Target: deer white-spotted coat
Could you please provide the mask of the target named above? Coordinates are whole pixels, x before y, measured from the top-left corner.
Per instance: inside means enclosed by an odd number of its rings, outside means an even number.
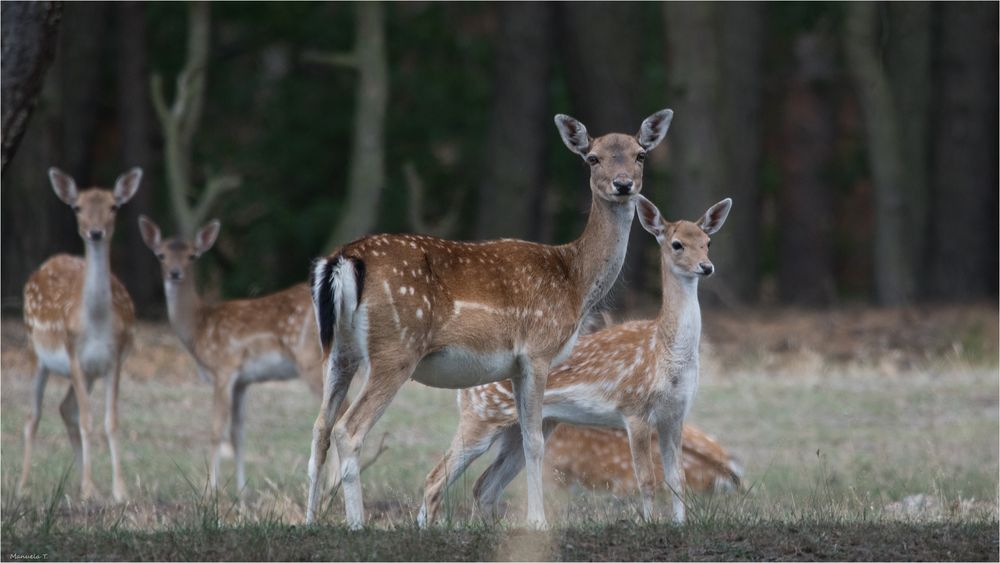
[[[635,494],[638,490],[627,433],[620,429],[560,424],[546,441],[546,465],[564,484],[576,484],[592,489],[609,491],[617,495]],[[711,493],[721,493],[741,490],[743,468],[719,442],[695,426],[684,424],[682,434],[681,463],[685,489]],[[657,488],[663,484],[663,472],[658,440],[654,433],[651,444]]]
[[[580,122],[565,115],[555,116],[564,144],[590,164],[592,207],[584,233],[574,242],[556,247],[515,240],[459,242],[418,235],[371,235],[337,249],[331,256],[315,261],[312,273],[313,298],[326,363],[323,402],[313,428],[306,521],[313,522],[319,499],[318,478],[333,436],[341,461],[341,478],[349,527],[362,527],[364,518],[358,457],[364,438],[401,387],[410,377],[430,387],[463,388],[511,378],[527,462],[529,527],[546,527],[542,496],[542,464],[541,400],[548,371],[572,351],[583,317],[611,288],[623,263],[646,151],[661,143],[673,113],[665,109],[645,119],[637,135],[609,134],[593,140]],[[356,371],[363,374],[367,382],[339,421],[334,416]]]
[[[722,227],[732,203],[728,198],[709,209],[697,223],[686,221],[666,223],[654,205],[639,195],[636,207],[643,227],[656,237],[661,249],[662,305],[657,319],[623,323],[582,337],[570,356],[550,373],[544,393],[542,414],[546,436],[562,423],[624,428],[627,432],[634,468],[642,499],[642,516],[647,520],[653,517],[653,493],[656,482],[651,445],[654,434],[658,439],[665,483],[670,492],[673,520],[684,521],[683,486],[679,463],[682,427],[698,385],[699,351],[701,319],[697,295],[698,280],[715,270],[708,258],[709,236]],[[492,516],[502,491],[524,465],[513,391],[510,381],[503,381],[464,390],[459,393],[460,423],[448,452],[427,477],[420,521],[429,524],[436,514],[444,490],[464,472],[468,465],[500,438],[500,444],[496,459],[474,485],[474,495],[483,515]]]
[[[24,288],[24,319],[36,360],[36,367],[30,417],[24,429],[25,448],[19,490],[23,490],[28,480],[33,443],[40,418],[43,397],[49,374],[57,374],[69,378],[71,384],[59,409],[81,473],[81,496],[86,499],[97,495],[93,481],[90,444],[91,410],[88,398],[91,387],[97,379],[105,378],[105,429],[112,464],[112,494],[116,501],[126,500],[127,492],[120,466],[120,453],[117,441],[119,383],[122,365],[131,344],[134,319],[134,306],[126,289],[112,273],[110,263],[110,244],[119,207],[131,199],[139,188],[143,171],[135,168],[119,177],[112,190],[93,188],[80,191],[72,177],[55,168],[50,168],[49,178],[57,196],[74,210],[79,233],[84,242],[85,258],[62,254],[49,258],[29,279]]]
[[[212,443],[213,449],[209,478],[212,487],[217,487],[221,459],[231,443],[236,467],[236,486],[241,492],[246,484],[243,443],[246,391],[253,383],[302,377],[317,393],[322,387],[322,362],[308,285],[304,283],[262,297],[210,303],[203,302],[196,288],[194,262],[215,244],[221,225],[215,220],[200,228],[192,241],[175,238],[164,240],[157,225],[145,217],[140,217],[139,224],[144,241],[160,261],[170,322],[173,329],[196,363],[200,376],[213,384]]]

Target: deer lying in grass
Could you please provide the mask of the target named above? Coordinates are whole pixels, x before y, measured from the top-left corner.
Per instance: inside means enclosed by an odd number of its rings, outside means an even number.
[[[643,519],[653,518],[653,496],[656,480],[651,445],[654,434],[658,437],[666,486],[670,489],[673,520],[683,522],[682,476],[679,464],[682,427],[698,385],[701,320],[697,291],[699,278],[711,275],[715,269],[708,258],[709,236],[721,229],[732,204],[728,198],[711,207],[697,223],[686,221],[666,223],[655,206],[643,197],[637,195],[637,209],[642,226],[655,237],[661,248],[662,307],[657,319],[623,323],[580,338],[571,355],[551,372],[543,399],[544,434],[549,435],[559,422],[621,428],[627,431],[637,481],[641,494]],[[514,416],[514,396],[510,381],[501,381],[459,392],[460,423],[449,450],[427,477],[423,504],[417,520],[422,526],[434,521],[444,490],[460,476],[469,465],[500,438],[498,456],[476,482],[473,493],[484,516],[492,516],[501,493],[524,465],[518,420]]]
[[[468,244],[426,236],[394,235],[368,236],[344,246],[314,264],[312,274],[313,300],[325,362],[324,400],[313,429],[306,522],[314,521],[319,498],[318,477],[333,435],[339,455],[348,527],[356,529],[364,523],[358,456],[365,437],[404,383],[411,378],[432,387],[463,388],[512,378],[527,465],[528,489],[528,526],[546,527],[542,495],[542,453],[541,402],[548,371],[572,351],[583,317],[611,288],[623,263],[637,195],[641,189],[644,154],[661,143],[673,113],[665,109],[644,120],[637,135],[609,134],[592,140],[581,122],[559,114],[555,120],[565,145],[589,163],[592,209],[583,235],[572,243],[554,247],[509,239]],[[334,416],[356,371],[367,381],[343,417]]]
[[[546,441],[545,465],[559,475],[561,482],[578,484],[592,489],[607,490],[616,495],[630,495],[638,491],[627,434],[625,430],[560,424]],[[696,427],[684,424],[682,434],[681,463],[685,489],[711,493],[731,492],[742,489],[742,467],[717,441]],[[663,484],[663,472],[657,436],[653,436],[651,443],[658,486]]]
[[[212,445],[213,451],[209,478],[211,487],[217,488],[220,460],[230,442],[235,460],[237,489],[242,491],[246,484],[243,454],[243,429],[245,414],[245,394],[249,385],[266,381],[292,379],[301,376],[317,393],[322,387],[321,359],[315,321],[312,315],[309,287],[304,283],[258,298],[234,300],[211,304],[204,303],[195,288],[194,262],[212,247],[220,231],[220,223],[214,220],[201,228],[192,241],[175,238],[164,240],[157,225],[142,215],[139,225],[143,240],[160,261],[171,327],[196,362],[200,377],[213,383]]]
[[[139,187],[142,175],[141,169],[135,168],[119,177],[112,191],[96,188],[79,191],[74,180],[56,168],[50,168],[49,175],[54,191],[63,202],[72,207],[85,248],[84,258],[62,254],[49,258],[29,279],[24,288],[24,319],[36,359],[36,367],[30,417],[24,429],[25,445],[22,472],[18,488],[23,491],[28,479],[33,442],[40,418],[45,387],[50,373],[68,377],[71,385],[59,408],[81,472],[81,498],[91,498],[98,494],[92,480],[90,443],[91,411],[88,398],[92,385],[97,379],[104,378],[106,387],[105,428],[112,464],[112,493],[115,501],[125,501],[127,494],[120,467],[120,457],[116,435],[118,423],[118,398],[121,368],[132,341],[134,306],[126,289],[112,273],[110,265],[110,246],[117,210],[134,196]]]

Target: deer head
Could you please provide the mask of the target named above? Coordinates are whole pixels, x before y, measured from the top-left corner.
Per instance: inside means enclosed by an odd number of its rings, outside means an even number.
[[[634,136],[612,133],[594,139],[590,137],[585,126],[576,119],[562,114],[556,115],[555,122],[564,143],[571,151],[581,156],[590,166],[590,186],[595,195],[609,201],[621,201],[641,192],[642,184],[642,174],[646,152],[656,147],[663,139],[668,129],[673,114],[672,110],[664,109],[646,118],[641,125],[639,132]]]
[[[48,172],[51,183],[56,194],[61,200],[72,208],[76,215],[79,235],[86,241],[94,241],[109,240],[113,234],[116,214],[119,208],[131,199],[138,190],[142,176],[142,170],[137,167],[123,174],[117,179],[113,191],[95,188],[79,191],[73,177],[52,166]]]
[[[714,266],[708,256],[709,248],[711,243],[710,236],[720,230],[728,215],[732,205],[732,200],[727,198],[710,207],[702,217],[695,222],[682,220],[674,222],[666,222],[655,205],[643,196],[637,196],[637,210],[641,225],[655,237],[661,248],[661,253],[674,274],[686,277],[710,276],[714,271]]]
[[[158,226],[151,220],[144,215],[139,217],[140,232],[145,243],[155,255],[160,262],[164,281],[168,283],[178,283],[189,278],[194,261],[211,248],[217,239],[222,224],[217,220],[213,220],[198,230],[192,241],[186,241],[178,237],[163,240]]]

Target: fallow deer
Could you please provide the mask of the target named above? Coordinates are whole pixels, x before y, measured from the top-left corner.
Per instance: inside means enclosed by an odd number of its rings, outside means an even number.
[[[318,478],[333,436],[341,461],[341,478],[348,526],[356,530],[365,523],[358,457],[364,438],[408,379],[441,388],[462,388],[512,378],[528,470],[528,526],[546,527],[542,495],[542,455],[541,400],[548,371],[572,351],[584,316],[610,289],[622,267],[637,194],[641,191],[644,154],[662,142],[673,113],[664,109],[645,119],[636,135],[608,134],[593,140],[581,122],[561,114],[554,118],[566,146],[589,164],[592,208],[584,233],[576,241],[556,247],[510,239],[473,243],[410,235],[378,235],[361,238],[314,262],[311,275],[314,306],[325,360],[323,402],[313,428],[306,521],[314,522],[319,496]],[[367,381],[342,417],[334,417],[356,372]]]
[[[616,495],[635,494],[638,490],[626,431],[619,429],[560,424],[546,442],[545,464],[566,484],[578,484],[591,489],[607,490]],[[720,493],[742,490],[742,467],[716,440],[695,426],[683,425],[681,461],[685,489],[709,493]],[[651,444],[658,486],[663,483],[663,473],[657,438],[654,433]]]
[[[245,416],[245,394],[249,385],[266,381],[291,379],[301,377],[317,392],[322,389],[321,359],[315,322],[312,316],[309,287],[304,283],[258,298],[233,300],[212,304],[204,303],[196,289],[194,262],[214,245],[222,225],[216,220],[202,227],[190,242],[179,237],[164,240],[157,225],[147,217],[140,216],[139,227],[144,241],[160,261],[169,318],[173,330],[196,363],[199,376],[213,384],[212,444],[213,450],[209,476],[210,486],[217,488],[221,460],[227,447],[231,443],[236,469],[236,487],[241,492],[246,485],[243,451],[243,428]]]
[[[651,443],[655,432],[659,442],[665,482],[670,491],[673,519],[678,522],[685,520],[679,461],[682,427],[697,388],[701,318],[697,292],[699,278],[711,275],[715,269],[708,257],[709,236],[721,228],[732,205],[728,198],[711,207],[697,223],[686,221],[666,223],[655,206],[641,195],[636,198],[641,225],[655,237],[661,249],[662,306],[657,319],[627,322],[581,337],[572,354],[549,374],[543,400],[544,435],[550,434],[560,422],[626,429],[637,480],[641,494],[643,519],[653,518],[653,495],[656,482]],[[474,484],[474,495],[483,515],[491,518],[503,490],[524,465],[519,421],[515,416],[515,395],[510,381],[500,381],[459,392],[460,424],[447,453],[427,477],[420,523],[432,523],[444,490],[460,476],[469,465],[500,438],[500,446],[495,460]]]
[[[131,344],[135,308],[126,289],[112,273],[110,264],[111,242],[118,209],[132,198],[140,186],[142,169],[134,168],[117,179],[113,190],[94,188],[80,191],[72,177],[55,168],[49,168],[49,177],[56,195],[74,210],[79,233],[84,242],[85,258],[61,254],[50,258],[30,277],[24,288],[24,319],[36,360],[36,366],[30,416],[24,430],[25,445],[22,472],[18,488],[22,491],[27,483],[33,444],[41,414],[42,402],[49,374],[58,374],[70,379],[70,387],[60,406],[60,411],[81,472],[81,498],[92,498],[98,493],[92,479],[90,440],[91,412],[88,396],[96,379],[106,379],[105,429],[112,465],[112,495],[117,502],[128,498],[120,466],[120,454],[117,441],[119,385],[122,365]]]

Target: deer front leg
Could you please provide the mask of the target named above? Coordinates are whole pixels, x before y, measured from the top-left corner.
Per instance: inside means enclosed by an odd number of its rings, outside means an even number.
[[[664,474],[664,482],[671,500],[673,522],[683,523],[685,519],[684,490],[684,482],[681,464],[682,430],[683,419],[675,419],[658,423],[657,431]]]
[[[18,484],[18,494],[22,494],[27,484],[30,467],[30,463],[34,441],[41,415],[43,399],[49,373],[39,360],[34,380],[32,399],[32,408],[30,416],[24,427],[24,453],[21,477]]]
[[[90,443],[91,417],[90,406],[88,398],[91,384],[79,365],[79,361],[74,357],[71,363],[71,390],[75,400],[77,421],[76,428],[79,438],[79,460],[81,464],[81,499],[89,499],[97,496],[97,490],[92,479],[92,473]]]
[[[625,422],[636,479],[640,493],[643,519],[648,522],[652,520],[654,515],[653,501],[656,483],[655,468],[652,449],[653,427],[647,422],[637,417],[628,417]]]
[[[118,400],[121,370],[121,358],[114,365],[110,376],[106,382],[105,417],[105,432],[108,443],[112,466],[112,492],[115,502],[124,502],[128,497],[120,465],[120,458],[117,440],[118,420]]]
[[[234,452],[234,458],[236,469],[236,477],[238,493],[242,494],[246,484],[245,470],[243,454],[244,421],[245,403],[245,396],[248,385],[237,381],[233,388],[232,394],[230,438]]]
[[[534,358],[530,359],[521,357],[521,375],[512,379],[523,443],[522,445],[525,459],[528,490],[528,505],[526,526],[536,529],[547,529],[547,525],[544,508],[543,489],[543,471],[544,439],[542,425],[542,403],[550,362],[548,358]]]
[[[232,392],[230,380],[239,375],[231,375],[227,377],[221,373],[216,373],[213,397],[212,442],[212,458],[210,466],[209,483],[212,489],[218,489],[218,478],[223,450],[227,444],[227,430],[229,426],[231,413]]]

